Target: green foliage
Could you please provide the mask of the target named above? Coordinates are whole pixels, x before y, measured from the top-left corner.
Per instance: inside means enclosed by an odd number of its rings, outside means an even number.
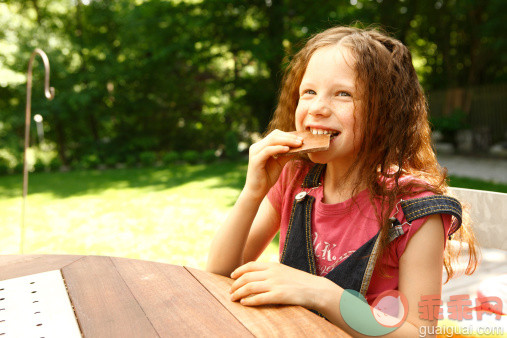
[[[190,150],[183,152],[182,157],[182,158],[186,163],[191,164],[197,164],[200,160],[200,155],[197,151],[191,150]]]
[[[122,161],[120,161],[120,156],[116,154],[112,154],[110,155],[105,157],[104,162],[104,164],[108,167],[113,168]]]
[[[503,193],[507,193],[507,184],[503,183],[482,180],[473,178],[454,176],[450,176],[450,185],[453,187],[458,187],[472,189],[500,192]]]
[[[136,155],[130,154],[131,155],[127,155],[125,162],[128,167],[133,167],[137,165],[138,164],[138,160]]]
[[[431,116],[430,121],[434,130],[438,130],[442,133],[444,142],[450,142],[456,147],[458,146],[457,142],[457,131],[469,128],[467,121],[466,123],[467,114],[463,110],[459,109],[455,109],[452,113],[448,115],[436,116]]]
[[[239,155],[238,148],[238,139],[237,135],[234,131],[230,131],[226,133],[225,138],[225,154],[227,158],[232,159],[237,159]]]
[[[49,169],[52,171],[57,171],[61,168],[62,164],[61,160],[57,157],[55,157],[51,159],[49,163]]]
[[[4,175],[8,173],[10,169],[9,163],[8,160],[3,157],[0,157],[0,175]]]
[[[46,165],[42,159],[38,158],[35,162],[33,168],[35,172],[40,172],[45,171],[46,167]]]
[[[13,172],[16,173],[22,173],[24,168],[24,164],[22,162],[18,162],[13,168]]]
[[[430,120],[434,130],[438,130],[445,134],[446,133],[452,133],[469,127],[466,121],[467,114],[463,110],[459,109],[455,109],[451,114],[434,117],[431,117]]]
[[[91,154],[84,156],[79,162],[79,166],[77,166],[81,169],[92,169],[97,167],[100,163],[101,162],[99,158],[96,154]]]
[[[173,151],[172,151],[165,153],[162,157],[162,162],[167,165],[175,164],[176,163],[181,159],[181,155],[177,152]]]
[[[201,155],[202,158],[205,163],[213,163],[215,160],[216,162],[217,157],[214,150],[205,150]]]
[[[145,166],[154,166],[157,160],[157,155],[155,152],[149,151],[145,151],[140,154],[139,157],[141,164]]]
[[[325,2],[315,6],[306,1],[252,1],[247,3],[233,0],[175,1],[147,1],[119,0],[88,1],[48,0],[27,1],[5,0],[0,5],[1,40],[0,63],[0,144],[14,154],[21,153],[24,129],[25,77],[28,60],[35,47],[45,49],[51,64],[51,84],[57,90],[53,102],[44,98],[42,88],[44,74],[40,58],[35,58],[32,112],[42,115],[45,141],[54,146],[63,165],[82,162],[83,158],[93,154],[110,166],[120,161],[134,166],[138,160],[133,154],[171,150],[183,151],[225,148],[228,157],[235,158],[233,143],[242,140],[247,132],[263,132],[275,108],[283,69],[304,40],[323,29],[340,24],[349,24],[357,20],[366,24],[379,23],[408,45],[413,54],[413,60],[426,90],[507,81],[505,62],[507,45],[500,13],[507,12],[507,2],[502,0],[480,1],[387,1]],[[36,140],[36,130],[32,123],[31,141]]]

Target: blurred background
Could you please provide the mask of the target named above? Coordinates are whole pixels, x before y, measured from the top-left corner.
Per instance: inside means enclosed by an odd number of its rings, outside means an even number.
[[[44,144],[44,154],[34,154],[38,168],[115,166],[119,163],[130,164],[145,160],[161,160],[166,153],[192,151],[234,155],[238,144],[249,143],[253,134],[263,132],[274,111],[282,72],[291,56],[311,35],[331,26],[356,24],[380,26],[406,44],[412,50],[414,63],[428,97],[437,148],[444,153],[465,153],[506,155],[507,97],[507,43],[503,13],[507,12],[507,2],[500,0],[437,0],[425,1],[403,0],[300,1],[264,0],[238,1],[218,0],[188,1],[98,0],[2,0],[0,7],[0,172],[19,171],[23,137],[26,71],[29,54],[37,47],[47,52],[51,65],[51,85],[56,88],[56,98],[51,102],[44,100],[42,88],[43,67],[35,65],[33,112],[41,116],[42,133],[32,126],[32,145]]]

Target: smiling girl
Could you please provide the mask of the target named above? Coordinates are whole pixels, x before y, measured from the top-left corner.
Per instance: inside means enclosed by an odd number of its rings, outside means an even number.
[[[447,239],[454,234],[469,246],[470,257],[467,271],[472,272],[476,264],[474,240],[468,224],[462,224],[461,205],[453,198],[445,196],[448,188],[445,173],[439,166],[431,146],[426,102],[408,50],[402,43],[375,30],[364,30],[348,27],[334,27],[314,36],[293,59],[286,72],[278,106],[270,126],[271,133],[251,147],[245,185],[228,218],[215,237],[209,255],[207,270],[237,279],[231,287],[231,299],[248,306],[268,304],[295,304],[314,310],[350,333],[357,335],[343,320],[340,310],[340,300],[344,290],[354,290],[364,295],[370,305],[382,292],[398,289],[408,300],[408,317],[404,324],[391,334],[402,336],[417,336],[419,326],[436,325],[436,321],[427,321],[420,318],[418,308],[422,295],[441,295],[442,269],[444,265],[450,278],[454,274],[450,262],[454,255],[446,247]],[[329,149],[302,157],[277,156],[302,145],[302,138],[287,132],[294,130],[310,132],[314,134],[332,134]],[[280,232],[280,263],[255,262],[277,232]]]

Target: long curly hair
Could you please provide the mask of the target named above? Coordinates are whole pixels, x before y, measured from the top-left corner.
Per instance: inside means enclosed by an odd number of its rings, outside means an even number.
[[[366,29],[351,27],[333,27],[310,38],[302,49],[293,57],[284,74],[278,105],[273,118],[268,127],[268,132],[277,129],[288,131],[295,130],[295,113],[299,98],[299,87],[310,59],[314,52],[322,47],[338,45],[348,48],[355,56],[356,85],[360,91],[364,105],[362,111],[356,118],[363,128],[361,135],[362,140],[355,163],[351,166],[357,171],[356,193],[361,183],[366,183],[374,206],[374,199],[379,199],[384,207],[375,210],[380,225],[381,255],[388,245],[389,216],[393,214],[400,196],[409,197],[424,191],[430,191],[436,194],[449,194],[446,170],[439,166],[432,146],[427,104],[423,91],[412,63],[411,53],[405,45],[376,28]],[[469,259],[465,273],[469,274],[474,273],[478,259],[475,237],[465,216],[462,225],[455,234],[461,243],[467,243]],[[444,255],[444,263],[448,281],[454,274],[453,264],[461,250],[461,246],[457,249],[451,245],[447,245]],[[398,180],[404,175],[409,175],[417,179],[402,183]],[[382,177],[390,179],[378,179]]]

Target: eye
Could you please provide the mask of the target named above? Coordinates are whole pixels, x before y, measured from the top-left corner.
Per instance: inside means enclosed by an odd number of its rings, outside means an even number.
[[[336,93],[336,96],[346,96],[350,97],[352,95],[348,92],[344,91],[340,91]]]
[[[314,90],[310,89],[307,89],[302,92],[303,96],[305,94],[313,95],[316,95],[316,92]]]

